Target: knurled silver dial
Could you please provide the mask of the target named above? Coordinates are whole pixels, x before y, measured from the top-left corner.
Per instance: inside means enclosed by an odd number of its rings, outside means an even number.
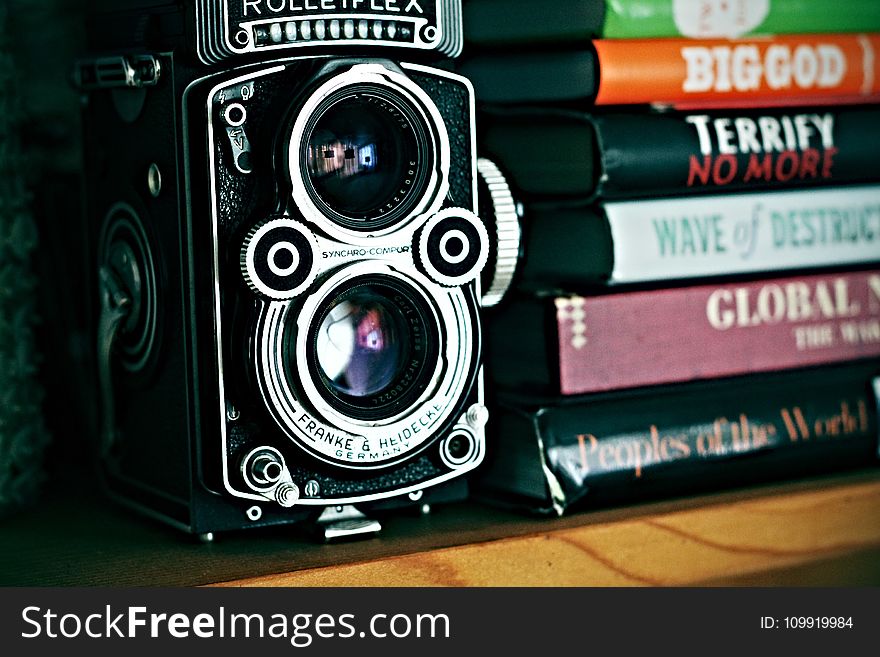
[[[506,179],[496,165],[489,159],[479,158],[477,162],[477,171],[481,181],[481,191],[488,188],[488,196],[486,200],[491,206],[492,217],[484,217],[488,222],[494,218],[495,238],[495,266],[491,281],[486,287],[482,300],[483,307],[490,307],[499,304],[510,288],[517,268],[521,241],[520,212]]]

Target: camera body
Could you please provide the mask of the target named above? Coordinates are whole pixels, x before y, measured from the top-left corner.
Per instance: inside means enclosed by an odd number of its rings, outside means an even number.
[[[326,535],[350,535],[377,528],[363,513],[461,498],[466,490],[462,476],[481,463],[485,449],[480,333],[480,275],[490,254],[489,234],[477,216],[473,91],[467,80],[428,63],[457,51],[459,2],[355,2],[351,0],[142,2],[95,14],[93,56],[78,63],[74,77],[87,94],[85,125],[87,218],[98,297],[93,300],[101,408],[101,468],[111,493],[130,505],[196,534],[315,519],[333,529]]]

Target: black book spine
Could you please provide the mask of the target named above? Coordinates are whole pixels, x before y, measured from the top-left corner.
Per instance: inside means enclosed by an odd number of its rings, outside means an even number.
[[[602,171],[601,182],[595,193],[603,198],[620,199],[633,197],[775,189],[822,185],[827,186],[880,180],[880,109],[841,109],[819,108],[716,113],[654,114],[609,114],[594,116]]]
[[[502,110],[484,113],[482,140],[483,153],[502,166],[526,201],[575,198],[613,200],[647,197],[753,191],[880,181],[880,107],[839,109],[832,108],[693,113],[614,112],[591,115],[566,110]]]
[[[607,284],[613,272],[614,262],[614,249],[611,228],[600,207],[582,206],[541,207],[536,206],[528,210],[523,218],[521,255],[516,282],[517,289],[535,292],[544,292],[580,290]]]
[[[464,37],[470,47],[489,48],[504,46],[540,45],[561,43],[586,42],[601,35],[605,17],[605,0],[554,0],[550,2],[536,3],[532,0],[465,0],[463,7]]]
[[[688,384],[658,391],[596,396],[530,408],[519,399],[502,401],[493,418],[496,447],[481,480],[482,493],[537,511],[561,513],[575,505],[600,505],[625,499],[645,499],[807,475],[844,468],[877,465],[878,448],[878,399],[880,363],[875,362],[773,375],[759,379],[735,379],[700,385]]]
[[[479,147],[482,155],[491,159],[503,169],[520,199],[529,202],[591,199],[595,196],[602,173],[601,167],[603,158],[599,151],[596,129],[588,114],[582,112],[555,108],[517,108],[487,107],[481,113],[478,128]]]
[[[484,350],[487,374],[494,390],[516,390],[525,394],[546,395],[559,394],[559,341],[555,310],[551,299],[520,296],[502,304],[488,313],[484,326]]]
[[[470,79],[474,86],[477,100],[483,103],[505,105],[528,104],[548,104],[578,101],[592,102],[598,92],[598,66],[596,53],[591,49],[560,52],[483,54],[475,56],[465,56],[458,64],[458,72]]]

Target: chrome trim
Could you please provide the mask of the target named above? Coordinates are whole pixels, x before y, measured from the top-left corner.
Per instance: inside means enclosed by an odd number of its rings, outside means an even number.
[[[476,461],[477,463],[482,460],[482,454],[481,450],[482,444],[471,429],[458,423],[452,430],[447,437],[443,439],[440,448],[440,457],[442,462],[450,469],[455,470],[465,467],[470,463]],[[454,457],[450,452],[450,444],[452,440],[459,436],[467,439],[469,443],[469,449],[462,457]]]
[[[210,183],[213,256],[213,289],[215,333],[215,344],[218,373],[218,405],[220,421],[223,480],[225,489],[235,496],[258,501],[265,500],[262,496],[240,492],[233,487],[229,479],[228,438],[226,422],[226,397],[221,314],[219,224],[217,212],[218,203],[216,178],[215,137],[213,106],[214,97],[220,91],[229,86],[283,72],[287,67],[280,65],[221,82],[212,88],[205,99],[207,116],[208,147],[208,159]],[[193,206],[189,202],[188,209]]]
[[[344,506],[330,506],[320,515],[316,522],[317,527],[321,530],[325,542],[378,533],[382,528],[381,523],[366,516],[353,506],[348,505]]]

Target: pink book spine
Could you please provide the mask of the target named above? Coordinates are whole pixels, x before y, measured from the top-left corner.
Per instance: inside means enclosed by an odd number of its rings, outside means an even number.
[[[780,370],[880,356],[880,271],[864,272],[766,280],[743,284],[715,285],[619,294],[588,298],[568,297],[556,299],[559,341],[560,391],[569,395]]]

